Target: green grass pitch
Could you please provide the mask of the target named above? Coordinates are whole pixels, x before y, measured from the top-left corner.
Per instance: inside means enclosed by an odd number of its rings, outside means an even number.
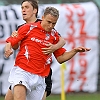
[[[100,100],[100,93],[67,93],[65,99],[66,100]],[[49,98],[48,96],[46,100],[61,100],[61,95],[52,95],[54,94],[50,95]],[[4,100],[4,96],[0,96],[0,100]]]

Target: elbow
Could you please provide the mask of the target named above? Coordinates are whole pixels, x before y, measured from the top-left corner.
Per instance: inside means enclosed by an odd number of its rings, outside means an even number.
[[[12,47],[14,51],[15,50],[18,49],[18,45],[16,45]]]
[[[15,45],[12,47],[14,51],[15,50],[18,49],[20,44],[20,41],[19,43]]]
[[[65,62],[66,61],[58,61],[59,64],[61,64]]]
[[[13,47],[12,46],[13,50],[17,50],[19,48],[15,47]]]
[[[58,63],[62,64],[63,63],[71,59],[67,57],[66,57],[62,55],[62,56],[57,57],[57,59]]]
[[[62,58],[61,60],[61,57],[58,57],[57,60],[59,64],[62,64],[64,62]]]
[[[62,64],[63,62],[64,61],[60,61],[59,64]]]
[[[62,62],[57,60],[59,64],[62,64]]]

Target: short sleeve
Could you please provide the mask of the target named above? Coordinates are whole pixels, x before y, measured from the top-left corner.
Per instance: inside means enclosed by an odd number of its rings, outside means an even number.
[[[66,52],[66,49],[64,48],[60,48],[53,53],[55,57],[56,58],[60,56]]]

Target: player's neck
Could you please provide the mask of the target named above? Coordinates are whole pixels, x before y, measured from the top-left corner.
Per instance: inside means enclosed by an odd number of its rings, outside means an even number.
[[[36,18],[32,18],[34,19],[27,20],[26,23],[31,23],[36,21],[38,19]]]

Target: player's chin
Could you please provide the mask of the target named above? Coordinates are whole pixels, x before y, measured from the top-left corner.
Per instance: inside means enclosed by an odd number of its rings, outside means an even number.
[[[47,32],[49,32],[53,29],[46,29]]]
[[[25,20],[29,19],[25,16],[23,16],[23,20],[27,21]]]

